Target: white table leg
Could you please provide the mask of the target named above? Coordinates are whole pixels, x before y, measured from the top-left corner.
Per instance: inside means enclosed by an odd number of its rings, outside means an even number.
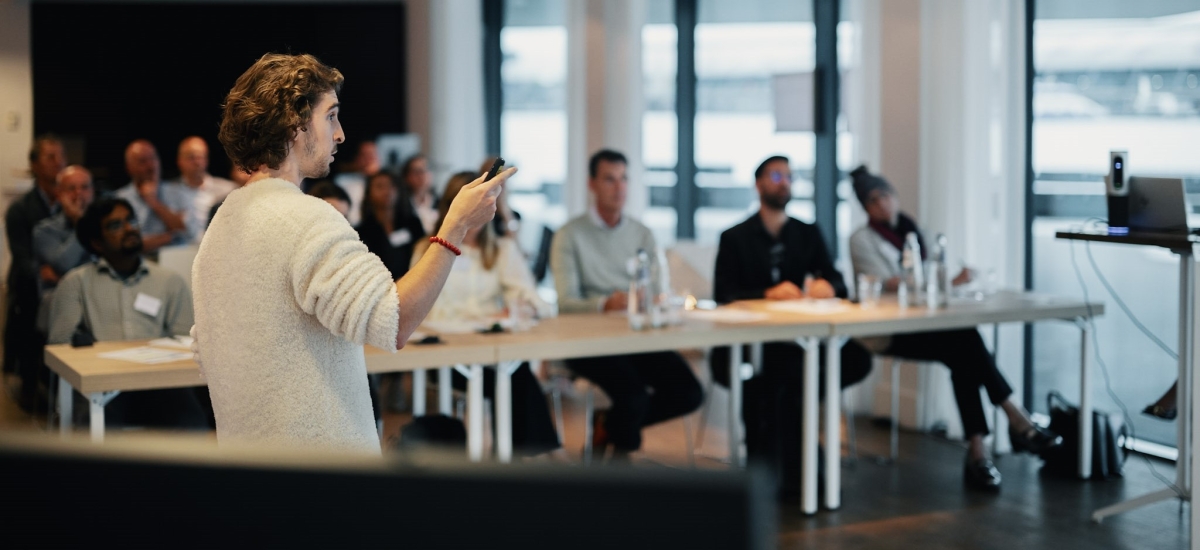
[[[729,458],[731,466],[735,468],[743,468],[745,464],[741,450],[742,446],[743,425],[742,410],[742,381],[741,377],[742,355],[742,345],[737,345],[731,346],[729,371],[729,386],[730,392],[728,434]]]
[[[818,379],[820,338],[815,337],[805,338],[805,362],[803,366],[802,429],[801,475],[802,512],[810,515],[817,513],[818,497],[817,485],[818,471],[818,402],[819,398]]]
[[[72,429],[73,417],[73,388],[61,375],[58,380],[58,407],[60,422],[60,434],[64,439],[69,435]]]
[[[444,415],[449,416],[453,416],[452,399],[452,376],[450,367],[443,367],[438,370],[438,392],[439,412]]]
[[[1081,480],[1090,478],[1092,471],[1092,451],[1093,439],[1092,435],[1093,415],[1091,396],[1091,376],[1088,358],[1088,338],[1089,334],[1087,322],[1082,320],[1078,322],[1081,333],[1081,377],[1081,387],[1078,426],[1080,435],[1079,439],[1080,445],[1078,451],[1078,473]]]
[[[498,365],[496,371],[495,403],[496,425],[496,441],[498,460],[503,463],[511,463],[512,455],[512,406],[511,375],[519,366],[520,362],[506,362]]]
[[[471,365],[469,369],[468,390],[468,448],[470,461],[482,461],[484,404],[483,393],[483,365]]]
[[[97,392],[88,394],[88,398],[90,405],[90,430],[91,438],[94,443],[102,443],[104,439],[105,425],[105,407],[110,400],[116,396],[117,392]]]
[[[424,416],[426,413],[426,370],[420,369],[412,372],[413,376],[412,389],[412,393],[413,413],[414,417],[419,416]]]
[[[845,340],[841,337],[833,337],[828,339],[826,346],[825,377],[825,467],[825,501],[827,509],[834,510],[840,508],[840,424],[841,414],[840,405],[841,401],[840,358],[840,349]]]

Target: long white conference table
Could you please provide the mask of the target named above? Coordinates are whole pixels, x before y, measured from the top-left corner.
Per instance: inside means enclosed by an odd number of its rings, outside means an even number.
[[[368,346],[365,351],[368,373],[414,371],[414,412],[424,412],[424,371],[439,368],[439,409],[448,413],[450,406],[450,367],[460,365],[468,376],[468,453],[473,460],[483,459],[483,368],[496,366],[496,454],[502,463],[511,460],[511,374],[522,361],[565,359],[680,349],[731,346],[729,418],[741,419],[742,345],[778,341],[796,341],[806,348],[802,421],[802,508],[805,513],[817,512],[818,368],[825,368],[826,446],[826,508],[840,508],[840,354],[827,352],[825,364],[820,364],[818,351],[822,343],[836,350],[847,338],[956,329],[996,323],[1021,323],[1057,319],[1076,323],[1081,331],[1081,394],[1079,476],[1091,476],[1091,389],[1087,349],[1087,318],[1104,313],[1103,305],[1021,292],[1000,292],[979,300],[953,300],[948,308],[901,307],[886,299],[871,310],[847,303],[824,308],[759,300],[732,304],[716,310],[686,315],[681,325],[640,331],[631,330],[623,316],[594,314],[566,316],[544,320],[528,331],[491,334],[443,334],[439,345],[409,345],[393,355]],[[71,431],[72,389],[89,399],[92,440],[104,440],[104,405],[122,391],[198,386],[206,384],[195,362],[190,359],[154,365],[137,364],[101,358],[99,354],[147,344],[143,342],[102,342],[86,348],[73,348],[68,345],[46,346],[46,363],[60,378],[59,401],[62,434]],[[744,465],[741,422],[734,420],[729,423],[730,458],[735,467]],[[751,354],[755,362],[762,356],[757,351]]]

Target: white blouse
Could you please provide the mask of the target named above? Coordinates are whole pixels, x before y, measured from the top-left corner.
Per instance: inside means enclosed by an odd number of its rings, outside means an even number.
[[[481,250],[476,247],[462,246],[462,255],[457,257],[446,282],[426,320],[433,321],[452,321],[493,320],[502,315],[506,305],[523,302],[532,304],[540,318],[554,317],[554,309],[537,295],[534,278],[523,255],[513,240],[508,238],[498,238],[498,256],[491,270],[484,269]],[[414,254],[413,263],[420,258]]]

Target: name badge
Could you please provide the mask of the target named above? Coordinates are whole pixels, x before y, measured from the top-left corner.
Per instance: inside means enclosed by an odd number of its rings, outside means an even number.
[[[393,232],[389,235],[389,241],[393,247],[399,247],[412,242],[412,237],[411,232],[407,229],[400,229]]]
[[[157,317],[162,305],[162,300],[143,293],[138,293],[133,306],[136,311],[143,313],[152,317]]]

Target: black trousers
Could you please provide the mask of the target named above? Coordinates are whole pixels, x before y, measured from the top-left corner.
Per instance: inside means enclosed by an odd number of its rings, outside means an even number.
[[[600,387],[610,398],[612,406],[606,417],[605,429],[613,446],[620,451],[632,451],[640,448],[642,442],[641,431],[644,427],[687,414],[697,409],[703,402],[703,390],[685,359],[676,352],[658,352],[641,354],[574,359],[566,362],[568,368]]]
[[[1003,403],[1013,393],[1011,388],[997,367],[976,328],[950,331],[895,335],[885,353],[907,359],[942,362],[950,369],[955,396],[964,430],[964,436],[987,435],[989,431],[979,391],[980,386],[985,388],[993,404]]]
[[[23,399],[31,399],[35,395],[40,380],[45,381],[47,370],[44,365],[43,354],[46,343],[45,336],[36,329],[37,301],[32,301],[26,296],[8,296],[10,301],[7,310],[7,319],[4,331],[4,371],[17,373],[21,381]]]
[[[770,342],[763,345],[762,372],[743,383],[743,418],[748,459],[772,471],[785,491],[798,490],[800,479],[800,440],[805,350],[793,342]],[[846,388],[863,380],[872,369],[872,355],[856,340],[850,340],[838,351],[841,355],[841,387]],[[714,348],[710,358],[710,365],[715,382],[728,385],[730,348]],[[820,352],[822,363],[827,350],[822,348]],[[743,357],[749,357],[749,348],[743,350]],[[824,377],[822,372],[820,386],[824,385]]]
[[[210,429],[209,418],[198,392],[203,391],[207,394],[207,388],[176,388],[170,389],[123,392],[115,397],[105,408],[105,420],[107,426],[140,426],[149,428],[203,430]]]
[[[552,451],[561,447],[545,396],[528,363],[524,363],[511,374],[512,414],[512,440],[514,452],[524,456],[532,456]],[[484,368],[484,395],[494,400],[496,376],[494,368]],[[452,377],[452,385],[461,391],[466,391],[468,382],[466,378],[454,370]],[[492,414],[494,425],[496,414]]]

